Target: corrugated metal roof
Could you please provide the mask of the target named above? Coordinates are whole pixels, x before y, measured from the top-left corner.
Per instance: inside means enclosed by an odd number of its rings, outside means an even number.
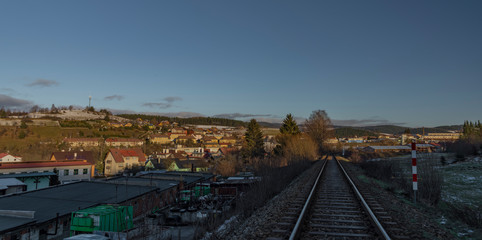
[[[26,185],[26,184],[19,180],[15,178],[3,178],[1,179],[0,180],[0,187],[3,186],[19,186]]]
[[[18,210],[35,211],[35,219],[40,223],[55,219],[57,212],[61,216],[69,214],[74,211],[102,204],[118,204],[153,191],[157,191],[157,187],[144,186],[124,185],[101,182],[87,182],[83,181],[74,183],[62,185],[11,195],[0,197],[0,205],[3,210]],[[3,227],[1,218],[0,223],[3,230],[8,229]]]
[[[159,191],[164,191],[173,187],[176,187],[179,183],[179,181],[173,180],[151,178],[131,177],[119,177],[115,178],[112,178],[105,181],[107,182],[121,184],[135,185],[144,186],[149,186],[158,187]]]
[[[36,221],[35,219],[27,218],[10,217],[4,216],[0,216],[0,233],[7,230],[12,229],[25,225],[32,223]]]

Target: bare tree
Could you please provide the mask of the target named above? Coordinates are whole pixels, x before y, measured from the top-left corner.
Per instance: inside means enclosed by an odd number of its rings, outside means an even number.
[[[317,110],[312,112],[312,113],[305,123],[304,125],[305,131],[313,140],[318,146],[318,151],[320,154],[325,152],[324,144],[327,139],[334,136],[334,129],[330,119],[327,114],[324,110]]]

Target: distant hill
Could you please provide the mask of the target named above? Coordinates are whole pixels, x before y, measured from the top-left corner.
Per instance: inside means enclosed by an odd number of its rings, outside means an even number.
[[[361,129],[367,130],[378,133],[398,134],[403,133],[407,128],[408,127],[404,127],[392,125],[382,125],[378,126],[374,126],[358,127]]]
[[[424,128],[408,128],[410,129],[410,133],[414,134],[431,133],[446,133],[452,131],[460,130],[462,129],[462,125],[452,125],[450,126],[426,127]],[[355,127],[358,129],[362,129],[377,133],[399,134],[400,134],[404,133],[407,128],[408,127],[404,127],[393,125],[382,125],[378,126],[373,126],[359,127]]]
[[[261,127],[274,128],[280,128],[282,124],[280,123],[276,123],[262,122],[258,122],[258,123]]]
[[[463,125],[451,125],[447,126],[439,126],[434,128],[448,131],[462,131],[463,127]]]
[[[246,122],[241,121],[237,120],[223,118],[205,117],[192,117],[188,118],[172,117],[161,116],[155,115],[133,114],[121,114],[116,116],[132,120],[135,120],[139,118],[150,121],[154,120],[158,122],[164,121],[166,120],[170,122],[176,122],[182,125],[186,124],[197,125],[209,125],[230,126],[235,127],[242,126],[246,126]]]
[[[335,129],[335,136],[338,138],[359,137],[362,136],[378,136],[377,134],[372,131],[366,130],[350,127],[338,127],[336,128]]]

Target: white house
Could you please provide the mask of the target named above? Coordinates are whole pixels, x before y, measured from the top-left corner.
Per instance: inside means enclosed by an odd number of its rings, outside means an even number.
[[[58,175],[60,183],[65,183],[84,180],[90,180],[93,175],[94,165],[90,163],[85,160],[72,160],[70,161],[52,161],[30,162],[24,162],[2,163],[0,166],[0,174],[12,174],[46,172],[54,172],[54,168]]]
[[[5,153],[0,153],[0,162],[4,163],[5,162],[20,162],[22,161],[22,157],[15,156]]]

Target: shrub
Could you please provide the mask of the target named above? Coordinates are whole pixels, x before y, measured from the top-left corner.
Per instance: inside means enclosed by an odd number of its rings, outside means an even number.
[[[411,169],[411,165],[410,161],[388,160],[382,160],[380,161],[364,161],[360,164],[366,175],[379,180],[392,184],[392,186],[404,191],[407,196],[413,197],[413,189]],[[441,198],[442,187],[443,181],[443,177],[439,170],[436,167],[437,161],[433,158],[429,156],[425,156],[418,159],[417,169],[418,173],[418,186],[417,199],[431,205],[438,203]]]
[[[18,137],[19,139],[23,139],[27,136],[26,135],[25,131],[21,130],[19,133]]]

